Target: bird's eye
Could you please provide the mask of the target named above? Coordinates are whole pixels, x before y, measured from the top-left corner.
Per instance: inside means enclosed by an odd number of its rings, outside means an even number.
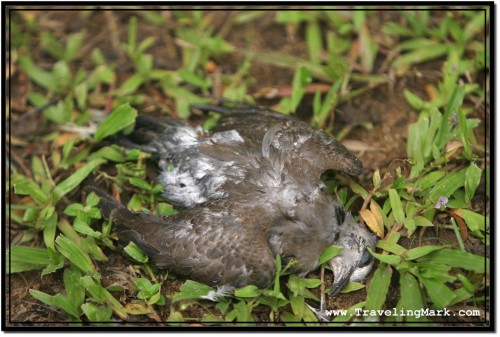
[[[365,249],[358,265],[358,267],[363,267],[369,264],[373,261],[373,257],[372,256],[369,252],[368,249]]]

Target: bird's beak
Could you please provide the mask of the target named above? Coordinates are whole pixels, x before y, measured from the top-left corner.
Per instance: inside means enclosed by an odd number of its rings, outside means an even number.
[[[337,259],[333,258],[329,263],[334,275],[334,281],[331,288],[330,295],[335,296],[339,294],[340,292],[349,281],[350,277],[354,270],[354,267],[349,267],[344,264]]]

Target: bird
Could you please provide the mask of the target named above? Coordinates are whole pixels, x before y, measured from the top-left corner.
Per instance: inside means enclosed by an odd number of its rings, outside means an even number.
[[[131,148],[138,148],[153,155],[157,159],[160,172],[158,180],[164,187],[163,194],[166,200],[175,205],[183,207],[194,207],[212,199],[227,197],[227,191],[234,190],[234,186],[249,178],[253,174],[257,175],[253,180],[261,180],[263,174],[275,172],[279,175],[285,170],[290,179],[306,179],[311,183],[321,184],[320,175],[328,169],[336,169],[351,175],[359,175],[363,168],[361,162],[334,138],[319,130],[314,129],[304,122],[271,110],[253,107],[233,109],[212,105],[192,105],[198,109],[223,113],[223,117],[214,129],[214,133],[210,136],[199,127],[193,128],[183,121],[167,119],[160,121],[150,116],[138,116],[134,133],[122,141],[122,145]]]
[[[158,164],[158,180],[164,187],[162,194],[167,201],[180,208],[179,213],[166,217],[159,217],[153,214],[131,212],[103,190],[92,187],[101,199],[102,213],[117,225],[120,238],[126,242],[131,241],[138,245],[157,267],[164,268],[177,274],[209,285],[239,288],[251,284],[264,288],[269,287],[276,277],[276,255],[286,263],[293,262],[292,272],[302,276],[318,268],[320,255],[329,245],[340,245],[344,250],[329,262],[334,275],[331,294],[336,296],[349,280],[363,280],[370,271],[374,261],[368,249],[374,249],[377,241],[376,237],[352,217],[325,187],[320,175],[328,169],[336,169],[351,175],[361,174],[362,163],[334,138],[302,121],[265,108],[244,105],[230,106],[205,104],[193,106],[197,110],[218,112],[222,115],[217,126],[210,133],[181,121],[141,116],[137,118],[134,132],[121,140],[121,145],[151,153]]]
[[[118,227],[119,238],[125,242],[134,242],[147,256],[151,257],[154,265],[190,279],[214,286],[229,286],[233,288],[240,288],[252,284],[264,289],[270,286],[275,278],[276,268],[275,259],[278,254],[286,264],[293,258],[296,262],[292,272],[302,276],[318,268],[320,255],[330,245],[340,245],[343,249],[342,253],[332,259],[329,263],[334,275],[331,294],[336,296],[348,281],[361,281],[369,272],[373,264],[373,259],[367,249],[375,249],[376,238],[344,211],[342,206],[323,196],[313,203],[299,203],[294,218],[287,217],[259,208],[253,208],[253,201],[247,201],[244,205],[223,199],[215,200],[196,208],[187,208],[174,215],[168,216],[157,216],[151,213],[135,212],[129,210],[110,195],[98,188],[87,186],[86,193],[95,192],[101,199],[100,204],[101,212],[106,219],[111,218]],[[300,219],[309,219],[307,223]],[[260,212],[266,213],[263,217]]]

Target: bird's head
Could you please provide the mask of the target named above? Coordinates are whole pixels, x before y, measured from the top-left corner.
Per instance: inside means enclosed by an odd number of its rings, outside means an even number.
[[[363,226],[354,220],[350,214],[346,213],[344,220],[341,224],[338,238],[334,241],[333,245],[342,247],[343,251],[332,259],[329,263],[334,275],[334,281],[331,288],[330,294],[336,296],[349,281],[361,281],[366,278],[373,266],[374,260],[367,248],[374,250],[377,242],[376,236]]]

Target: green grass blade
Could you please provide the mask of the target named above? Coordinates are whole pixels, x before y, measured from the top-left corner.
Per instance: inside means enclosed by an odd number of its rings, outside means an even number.
[[[425,246],[413,248],[407,251],[405,259],[408,260],[414,260],[418,258],[422,257],[435,251],[444,248],[444,246],[432,246],[428,245],[430,246]]]
[[[44,204],[48,199],[48,195],[41,189],[37,183],[30,179],[25,178],[19,180],[14,183],[14,190],[16,194],[23,195],[27,195],[31,196],[34,200],[40,204]]]
[[[130,242],[124,249],[125,252],[131,257],[135,260],[142,263],[146,263],[149,259],[147,255],[145,255],[139,247],[132,242]]]
[[[458,110],[462,104],[465,94],[465,85],[458,85],[455,89],[450,100],[442,120],[442,123],[436,138],[436,143],[438,148],[443,148],[447,141],[450,139],[451,135],[450,133],[452,126],[449,121],[453,114],[458,114]]]
[[[405,216],[402,203],[398,194],[396,190],[394,189],[389,189],[389,195],[391,207],[394,215],[394,217],[397,223],[403,223]]]
[[[115,299],[111,293],[99,284],[93,279],[89,276],[85,276],[81,278],[81,283],[90,294],[100,303],[106,302],[111,305],[115,313],[122,319],[127,319],[128,315],[119,301]]]
[[[393,242],[384,240],[379,240],[377,244],[377,247],[383,249],[388,252],[398,255],[402,255],[406,253],[407,251],[405,248]]]
[[[417,261],[421,262],[425,262],[438,264],[442,264],[457,268],[474,271],[481,273],[485,273],[485,271],[489,270],[489,259],[459,250],[446,249],[442,249],[431,253],[424,256]]]
[[[86,303],[81,306],[81,309],[90,321],[94,323],[99,322],[107,322],[111,321],[113,311],[112,307],[108,306],[109,305],[103,306],[98,306],[92,303]]]
[[[172,303],[184,300],[191,299],[198,299],[202,297],[207,295],[213,289],[209,286],[191,280],[187,280],[181,287],[179,292],[175,294],[172,299]]]
[[[60,200],[60,198],[75,188],[95,169],[101,165],[106,162],[106,160],[99,158],[92,160],[78,170],[55,187],[53,197],[55,203]]]
[[[336,246],[330,246],[326,248],[321,254],[318,261],[318,264],[322,264],[326,262],[331,260],[334,257],[342,252],[343,248]]]
[[[424,62],[433,59],[438,58],[446,54],[448,50],[448,46],[444,44],[435,44],[434,46],[423,49],[418,49],[402,55],[393,62],[392,67],[396,69],[402,68],[402,67]]]
[[[94,275],[96,272],[95,267],[93,263],[88,254],[85,253],[80,247],[63,235],[59,235],[56,240],[56,244],[59,252],[69,260],[76,266],[83,271],[88,274]]]
[[[68,35],[67,39],[66,46],[64,53],[64,59],[68,62],[72,60],[76,56],[79,51],[82,44],[84,42],[85,34],[84,32],[80,32]]]
[[[418,310],[424,308],[424,302],[419,284],[417,280],[411,273],[405,271],[400,274],[400,293],[401,297],[399,303],[399,307],[405,310]],[[408,316],[404,318],[407,321],[426,321],[425,317],[421,316],[421,317]]]
[[[13,245],[10,251],[10,256],[12,261],[21,262],[27,262],[38,265],[43,266],[47,265],[51,263],[49,252],[45,249],[32,247]]]
[[[6,266],[6,273],[8,274],[12,274],[27,271],[40,269],[44,267],[44,265],[36,264],[24,261],[10,261],[7,257]]]
[[[33,289],[30,289],[29,291],[31,296],[45,304],[50,305],[54,305],[54,296],[44,293],[44,292]]]
[[[430,190],[428,194],[428,198],[433,202],[437,202],[440,197],[450,197],[455,191],[464,186],[465,182],[466,169],[459,170],[461,171],[451,173],[447,176],[442,179],[435,187]]]
[[[54,305],[65,311],[65,312],[74,317],[77,318],[80,316],[80,308],[73,305],[74,303],[70,302],[66,297],[59,293],[60,294],[56,294],[53,298],[54,301]]]
[[[367,299],[365,307],[366,310],[377,310],[382,308],[385,302],[386,298],[389,288],[392,275],[392,269],[388,264],[381,263],[375,272],[373,277],[370,283],[370,286],[368,290]]]
[[[43,236],[45,245],[50,248],[54,250],[55,250],[54,242],[55,238],[56,231],[58,218],[57,213],[53,213],[48,219],[44,221]]]
[[[50,91],[54,91],[56,86],[56,82],[54,80],[54,76],[49,72],[42,69],[33,63],[32,59],[28,56],[23,56],[19,58],[19,63],[26,73],[28,77],[41,87]]]
[[[314,63],[319,65],[320,61],[319,55],[323,49],[322,35],[320,25],[316,21],[312,21],[306,24],[306,42],[309,54],[309,59]]]
[[[94,136],[94,141],[98,142],[105,138],[114,134],[130,126],[134,123],[137,116],[137,110],[128,103],[124,103],[115,109],[99,126]]]
[[[236,289],[234,293],[235,296],[238,297],[252,298],[257,297],[260,293],[260,289],[254,285],[249,285],[242,288]]]
[[[474,195],[476,190],[479,185],[481,179],[482,171],[476,164],[472,163],[471,164],[468,168],[465,174],[465,198],[467,202],[470,202]]]
[[[382,262],[386,263],[387,264],[396,266],[400,264],[401,262],[401,257],[397,255],[393,255],[381,254],[376,253],[370,249],[369,250],[370,252],[372,256],[373,256]]]
[[[427,292],[433,303],[439,308],[444,308],[450,304],[453,300],[455,296],[455,293],[443,283],[437,280],[424,278],[423,277],[419,279],[423,284]]]
[[[85,289],[81,283],[80,280],[82,276],[81,272],[76,268],[72,268],[68,269],[64,269],[63,278],[67,297],[70,303],[75,307],[80,307],[84,303],[85,299]]]

